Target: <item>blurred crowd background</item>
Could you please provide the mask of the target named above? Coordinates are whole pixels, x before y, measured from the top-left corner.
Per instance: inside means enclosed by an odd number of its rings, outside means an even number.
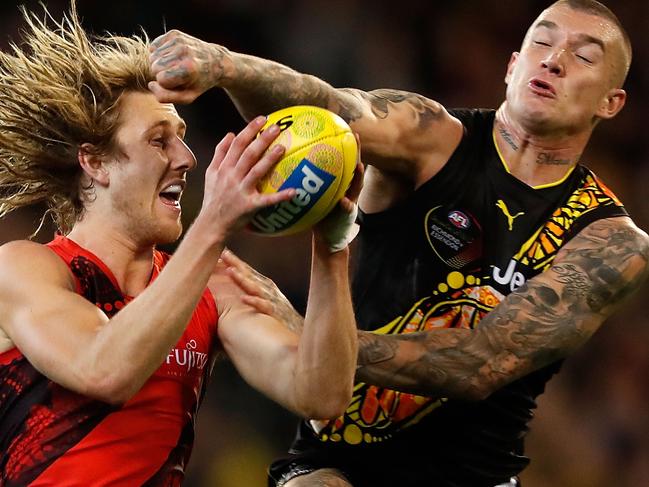
[[[173,27],[234,50],[267,57],[319,76],[338,87],[351,86],[365,89],[394,88],[418,92],[452,107],[498,107],[504,95],[504,73],[511,52],[517,50],[528,26],[549,2],[533,0],[461,0],[456,2],[340,0],[223,0],[147,1],[114,0],[110,2],[77,0],[84,25],[93,33],[109,32],[130,35],[144,29],[151,39]],[[525,487],[636,487],[649,485],[649,289],[647,285],[575,355],[569,359],[540,400],[527,444],[532,463],[522,476]],[[272,458],[284,453],[291,440],[297,419],[245,385],[225,359],[217,365],[197,423],[197,438],[185,485],[192,487],[253,487],[265,485],[265,468]],[[649,139],[646,126],[646,111],[649,106],[649,2],[645,0],[618,0],[608,2],[627,28],[634,44],[634,60],[626,87],[629,95],[627,106],[615,120],[600,125],[583,159],[623,200],[634,219],[645,230],[649,229],[649,205],[647,198],[649,175]],[[305,305],[309,259],[309,236],[264,239],[246,234],[232,242],[231,247],[261,271],[273,278],[299,309]],[[212,91],[179,112],[188,121],[188,141],[203,168],[208,164],[216,142],[229,130],[239,130],[244,124],[224,92]],[[7,49],[10,41],[19,42],[21,20],[18,5],[43,13],[37,0],[3,0],[0,4],[0,48]],[[0,243],[29,236],[36,229],[42,207],[17,212],[0,221]],[[197,213],[202,197],[201,165],[190,177],[190,188],[182,199],[187,225]],[[56,19],[69,6],[66,0],[43,0]],[[47,224],[35,240],[48,241],[55,230]]]

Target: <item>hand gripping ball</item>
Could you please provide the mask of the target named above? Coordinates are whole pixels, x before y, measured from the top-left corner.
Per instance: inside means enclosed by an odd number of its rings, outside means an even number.
[[[347,123],[339,116],[325,109],[312,106],[292,106],[270,114],[262,130],[277,123],[282,131],[269,149],[276,144],[282,144],[286,149],[283,157],[259,183],[260,192],[269,193],[295,187],[297,194],[292,199],[256,212],[249,225],[249,230],[262,235],[273,236],[294,234],[309,229],[327,215],[343,197],[351,182],[356,165],[358,148],[355,137]]]

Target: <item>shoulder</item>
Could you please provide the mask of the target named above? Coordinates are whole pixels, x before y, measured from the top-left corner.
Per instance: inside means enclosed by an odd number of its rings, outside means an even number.
[[[19,240],[6,243],[0,247],[0,267],[3,271],[0,275],[0,287],[7,284],[15,285],[17,280],[26,281],[36,278],[70,284],[71,280],[70,272],[63,260],[45,245],[25,240]]]
[[[0,316],[10,316],[10,311],[16,307],[16,303],[25,303],[38,292],[39,286],[45,283],[59,288],[68,289],[74,289],[73,277],[64,262],[47,246],[29,241],[13,241],[0,246],[0,299]],[[6,323],[0,322],[0,350],[7,350],[13,346],[4,331]]]

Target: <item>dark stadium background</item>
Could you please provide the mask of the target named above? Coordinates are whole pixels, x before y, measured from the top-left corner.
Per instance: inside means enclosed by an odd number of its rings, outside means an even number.
[[[517,49],[529,24],[549,2],[530,0],[470,0],[451,2],[400,1],[387,3],[358,0],[297,1],[275,0],[96,1],[78,0],[78,9],[86,27],[97,34],[106,31],[129,35],[143,27],[152,38],[173,27],[236,50],[268,57],[324,78],[336,86],[351,86],[367,89],[390,87],[422,93],[450,107],[468,106],[497,107],[504,94],[503,74],[511,51]],[[532,463],[523,476],[525,487],[564,486],[568,487],[649,486],[649,290],[648,285],[580,351],[567,362],[542,399],[527,444]],[[268,462],[287,448],[295,426],[295,418],[247,387],[225,361],[217,366],[198,421],[198,433],[186,486],[246,487],[265,486],[264,471]],[[649,133],[646,126],[646,111],[649,106],[649,2],[643,0],[609,2],[629,31],[635,48],[634,61],[626,87],[629,94],[628,105],[614,121],[600,125],[583,159],[622,199],[640,227],[648,230]],[[242,234],[231,246],[260,270],[273,278],[298,307],[304,306],[309,254],[308,235],[270,240]],[[229,130],[239,130],[244,124],[223,92],[213,91],[179,112],[190,125],[187,138],[203,168],[209,162],[215,143]],[[0,221],[0,243],[28,236],[36,227],[39,209],[21,211]],[[19,1],[3,0],[0,5],[0,47],[7,49],[9,40],[19,41]],[[201,202],[202,180],[200,168],[190,176],[190,188],[182,199],[187,223],[196,215]],[[67,6],[67,1],[44,2],[57,19]],[[50,225],[36,239],[46,242],[54,230]],[[36,0],[22,2],[31,10],[43,12]]]

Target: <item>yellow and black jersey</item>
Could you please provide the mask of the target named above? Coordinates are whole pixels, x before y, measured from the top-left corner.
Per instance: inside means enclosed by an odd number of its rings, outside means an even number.
[[[359,328],[386,334],[399,334],[453,327],[473,329],[509,293],[549,267],[560,248],[587,225],[598,219],[627,215],[621,203],[591,171],[579,164],[557,183],[532,188],[511,175],[498,150],[493,134],[494,110],[463,110],[450,111],[466,128],[461,143],[442,170],[399,205],[379,213],[360,215],[361,230],[353,286],[353,298]],[[479,402],[433,399],[356,383],[352,402],[345,415],[315,432],[305,421],[293,449],[331,448],[364,446],[370,449],[381,444],[381,458],[391,449],[396,457],[411,455],[426,458],[430,468],[441,472],[450,468],[467,481],[460,485],[481,485],[481,480],[517,474],[527,463],[521,447],[537,396],[543,391],[546,381],[560,368],[558,363],[522,378]]]

